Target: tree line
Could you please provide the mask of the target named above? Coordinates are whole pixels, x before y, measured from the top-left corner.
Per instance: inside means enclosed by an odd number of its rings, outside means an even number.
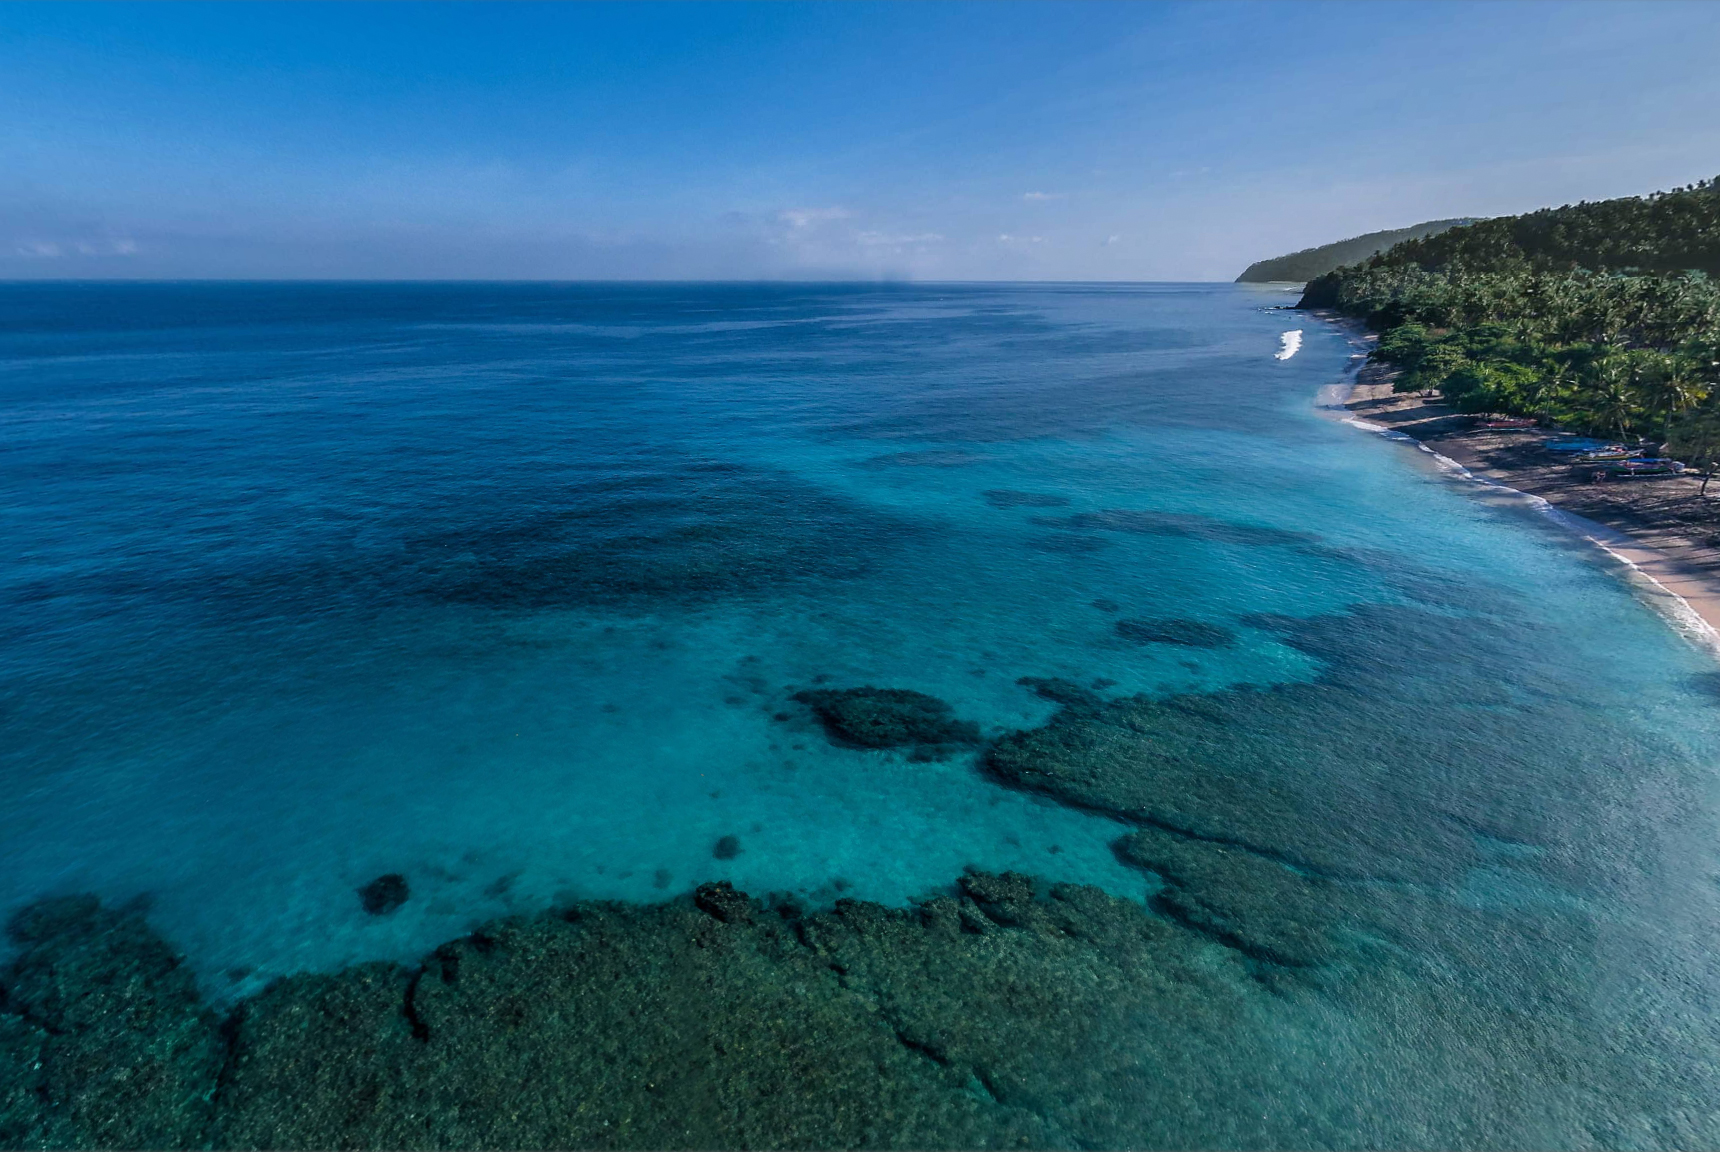
[[[1372,358],[1399,368],[1398,391],[1438,390],[1458,411],[1533,416],[1550,425],[1622,440],[1649,438],[1700,467],[1720,467],[1720,283],[1710,277],[1720,270],[1720,183],[1720,178],[1655,196],[1590,203],[1489,220],[1402,244],[1308,283],[1300,307],[1332,309],[1364,320],[1380,337]]]

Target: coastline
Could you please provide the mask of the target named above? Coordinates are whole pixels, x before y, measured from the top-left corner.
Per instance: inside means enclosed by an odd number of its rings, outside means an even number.
[[[1700,496],[1700,480],[1678,477],[1593,483],[1539,447],[1548,434],[1546,429],[1502,430],[1476,428],[1474,418],[1456,412],[1437,398],[1392,393],[1396,369],[1361,361],[1347,387],[1341,383],[1330,407],[1336,417],[1365,430],[1404,439],[1433,454],[1447,470],[1460,477],[1529,500],[1563,528],[1598,548],[1622,568],[1622,574],[1684,637],[1720,656],[1720,518],[1710,509],[1712,500],[1720,500],[1720,486],[1711,499]],[[1341,316],[1314,313],[1327,323],[1347,323]],[[1356,327],[1358,338],[1371,343],[1372,335]]]

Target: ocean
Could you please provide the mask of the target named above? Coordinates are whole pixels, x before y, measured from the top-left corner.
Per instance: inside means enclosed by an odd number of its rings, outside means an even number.
[[[0,784],[0,911],[72,892],[142,908],[222,1005],[290,974],[419,955],[487,920],[577,900],[665,901],[713,879],[823,907],[848,898],[899,906],[950,890],[966,868],[1096,886],[1209,933],[1215,956],[1241,948],[1262,987],[1233,1059],[1280,1075],[1288,1104],[1252,1136],[1214,1114],[1210,1141],[1647,1147],[1720,1141],[1717,1122],[1720,670],[1592,550],[1512,501],[1483,500],[1414,451],[1321,416],[1314,397],[1355,365],[1356,345],[1276,289],[1236,285],[14,283],[0,286]],[[1170,702],[1144,740],[1158,761],[1035,783],[968,747],[885,751],[832,740],[796,693],[867,686],[928,693],[992,741],[1043,728],[1071,698]],[[1210,890],[1118,841],[1140,829],[1243,850],[1334,894],[1330,944],[1302,957],[1231,877]],[[356,889],[386,872],[404,875],[412,895],[396,912],[368,915]],[[1287,965],[1310,974],[1286,985],[1259,972]]]

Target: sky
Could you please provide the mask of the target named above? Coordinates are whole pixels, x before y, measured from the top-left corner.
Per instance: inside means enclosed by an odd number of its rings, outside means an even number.
[[[0,4],[0,278],[1229,280],[1254,260],[1376,229],[1653,191],[1720,174],[1720,3],[955,3],[764,4]]]

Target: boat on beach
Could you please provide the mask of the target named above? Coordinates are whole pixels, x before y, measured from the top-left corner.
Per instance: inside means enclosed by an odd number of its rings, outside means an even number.
[[[1544,441],[1542,445],[1547,451],[1563,453],[1574,453],[1596,451],[1612,446],[1609,441],[1580,437],[1562,437],[1558,439]]]
[[[1682,461],[1666,458],[1634,458],[1599,463],[1595,470],[1597,477],[1608,479],[1675,476],[1684,473],[1686,466]]]
[[[1580,462],[1598,462],[1628,460],[1641,456],[1643,449],[1614,444],[1590,451],[1575,453],[1575,459]]]

